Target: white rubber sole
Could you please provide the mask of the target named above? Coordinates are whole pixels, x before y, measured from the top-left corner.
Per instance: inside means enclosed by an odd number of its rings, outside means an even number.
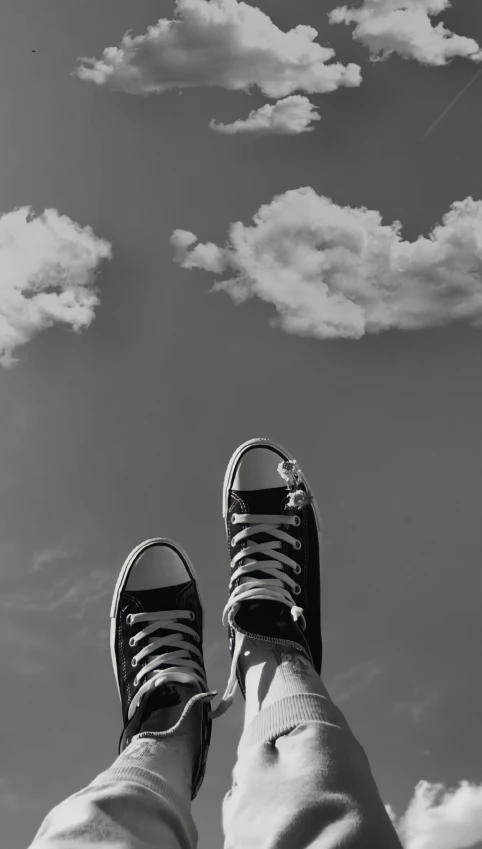
[[[186,552],[175,542],[167,538],[160,537],[147,540],[141,543],[132,550],[121,568],[115,587],[110,614],[111,619],[110,634],[110,649],[114,673],[120,700],[121,698],[120,687],[117,670],[117,660],[115,648],[116,628],[118,611],[120,596],[128,577],[130,570],[140,553],[151,546],[157,544],[162,544],[167,545],[174,549],[180,556],[197,588],[201,606],[203,622],[204,622],[204,611],[200,593],[198,578],[194,567]]]
[[[223,518],[226,523],[226,518],[228,510],[229,491],[231,487],[235,475],[236,467],[243,453],[249,448],[258,445],[265,447],[270,447],[278,451],[284,460],[294,460],[293,456],[285,449],[280,445],[266,438],[256,438],[247,441],[238,447],[232,456],[228,464],[225,475],[223,489],[223,501],[222,506]],[[320,536],[322,528],[320,511],[308,480],[299,468],[302,481],[306,487],[308,492],[313,496],[313,504],[319,536]],[[282,479],[280,476],[280,487],[282,484]]]

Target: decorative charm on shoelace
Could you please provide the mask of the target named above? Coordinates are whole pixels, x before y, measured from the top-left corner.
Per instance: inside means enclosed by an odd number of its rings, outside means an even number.
[[[295,460],[282,461],[278,466],[277,470],[281,477],[287,484],[290,491],[287,506],[296,510],[300,510],[313,502],[313,496],[302,489],[298,487],[302,481],[299,467]]]

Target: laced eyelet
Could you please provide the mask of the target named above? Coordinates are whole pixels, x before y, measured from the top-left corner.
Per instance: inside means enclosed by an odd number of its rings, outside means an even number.
[[[135,668],[137,665],[137,661],[135,657],[133,657],[131,661],[131,666]]]
[[[130,647],[134,647],[136,644],[136,639],[135,637],[131,637],[129,640],[129,645]]]
[[[132,619],[132,614],[128,614],[126,617],[126,623],[129,627],[130,626],[133,624]]]
[[[231,547],[234,547],[236,544],[235,540],[234,542],[234,537],[232,538],[230,543]]]
[[[293,592],[295,595],[299,595],[301,592],[301,587],[297,584],[296,584],[293,590]]]
[[[195,614],[191,611],[190,610],[190,615],[189,617],[190,621],[194,621],[195,619]]]
[[[300,550],[302,545],[301,541],[300,540],[296,540],[293,546],[295,550]]]
[[[231,524],[236,524],[236,518],[237,514],[235,513],[234,512],[231,516]]]
[[[139,682],[138,681],[137,675],[134,679],[133,684],[134,687],[137,687]]]
[[[300,526],[301,522],[301,520],[299,516],[297,515],[295,515],[294,518],[295,519],[294,524],[296,527]]]
[[[301,571],[301,566],[298,564],[297,563],[295,570],[294,568],[294,572],[297,576],[298,575],[300,574],[302,570]]]

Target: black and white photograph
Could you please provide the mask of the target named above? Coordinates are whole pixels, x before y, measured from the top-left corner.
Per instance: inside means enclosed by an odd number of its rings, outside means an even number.
[[[0,847],[16,849],[482,849],[482,0],[3,0],[0,11],[0,673]]]

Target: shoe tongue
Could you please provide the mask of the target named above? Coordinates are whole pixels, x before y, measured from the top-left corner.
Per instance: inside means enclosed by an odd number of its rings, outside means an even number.
[[[149,720],[153,714],[166,708],[174,707],[180,704],[182,700],[181,696],[177,688],[170,682],[166,682],[156,687],[143,698],[139,707],[135,713],[129,726],[129,735],[131,738],[136,734],[149,729]],[[159,721],[159,717],[154,719],[155,725],[154,730],[164,730]]]
[[[292,618],[290,608],[278,602],[266,600],[243,601],[234,618],[234,623],[245,632],[274,640],[288,640],[298,644],[304,651],[308,659],[313,663],[308,642],[301,628]]]
[[[178,689],[173,682],[164,682],[153,689],[151,693],[149,693],[145,699],[145,710],[149,713],[156,710],[177,705],[181,703],[181,696]]]
[[[275,620],[282,623],[282,627],[288,627],[291,632],[293,624],[297,631],[300,630],[298,626],[292,618],[290,608],[282,603],[263,599],[259,600],[246,601],[241,604],[239,609],[234,618],[235,622],[244,630],[248,630],[248,626],[253,629],[258,633],[263,632],[268,619],[272,621]]]

